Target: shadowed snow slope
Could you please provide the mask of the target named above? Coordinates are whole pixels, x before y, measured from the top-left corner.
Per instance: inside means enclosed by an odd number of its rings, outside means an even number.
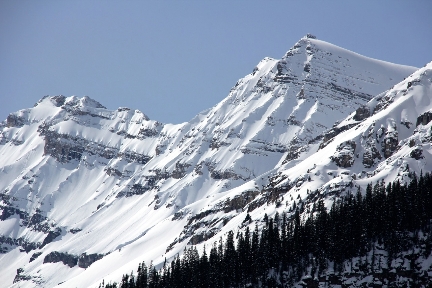
[[[287,211],[297,196],[306,200],[309,190],[318,190],[325,199],[356,184],[364,185],[378,179],[403,179],[408,171],[430,168],[431,69],[429,64],[399,83],[417,69],[368,58],[316,39],[305,37],[298,42],[279,60],[264,58],[250,74],[239,80],[226,98],[213,108],[199,114],[189,122],[175,125],[151,120],[140,111],[124,108],[111,111],[88,97],[46,96],[31,108],[12,113],[0,125],[0,209],[0,283],[14,287],[53,287],[60,283],[62,287],[96,287],[102,279],[118,281],[122,274],[135,268],[139,262],[152,260],[157,265],[183,251],[185,245],[197,245],[201,250],[205,243],[212,243],[229,230],[245,229],[242,223],[248,211],[254,220],[260,220],[264,214]]]

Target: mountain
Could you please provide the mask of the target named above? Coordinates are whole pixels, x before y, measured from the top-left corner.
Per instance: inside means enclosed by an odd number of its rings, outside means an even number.
[[[387,91],[378,95],[366,104],[360,107],[339,123],[335,124],[333,128],[323,134],[319,149],[315,154],[296,165],[295,169],[285,169],[274,179],[280,186],[293,185],[293,181],[287,179],[307,178],[314,182],[315,178],[318,183],[310,184],[308,188],[312,191],[319,187],[321,192],[335,191],[335,187],[347,187],[347,183],[355,183],[363,186],[368,183],[383,180],[387,183],[398,179],[402,184],[411,181],[407,175],[411,172],[420,175],[422,171],[431,171],[430,145],[432,105],[431,100],[432,63],[429,63]],[[280,178],[286,179],[279,182]]]
[[[254,222],[259,223],[265,214],[287,211],[299,198],[308,206],[309,191],[318,191],[330,206],[334,197],[356,185],[363,187],[377,180],[406,180],[408,171],[430,170],[430,122],[431,116],[430,65],[420,69],[370,59],[308,35],[297,42],[280,60],[265,58],[246,76],[238,81],[227,97],[214,107],[199,114],[189,122],[173,125],[151,120],[142,112],[123,107],[112,112],[90,97],[45,96],[31,108],[12,113],[0,125],[0,191],[2,213],[0,217],[0,282],[15,287],[63,287],[96,287],[102,279],[118,281],[122,274],[135,268],[143,260],[159,265],[182,252],[186,245],[209,246],[230,230],[245,229],[243,222],[248,212]]]

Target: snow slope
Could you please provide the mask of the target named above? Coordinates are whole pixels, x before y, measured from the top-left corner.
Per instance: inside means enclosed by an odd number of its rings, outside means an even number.
[[[430,109],[430,73],[423,68],[390,90],[374,98],[414,72],[416,68],[398,65],[368,58],[309,36],[301,39],[280,60],[264,58],[251,73],[238,81],[227,97],[214,107],[199,114],[189,122],[176,125],[161,123],[150,119],[140,111],[122,107],[112,112],[93,99],[61,96],[44,97],[34,107],[13,113],[0,125],[0,188],[1,204],[0,238],[2,253],[0,257],[0,283],[14,287],[53,287],[60,283],[62,287],[96,287],[102,279],[118,281],[123,273],[136,268],[138,262],[154,260],[155,265],[182,252],[185,245],[209,245],[230,230],[239,228],[248,210],[254,220],[260,220],[264,214],[287,210],[297,196],[306,200],[308,190],[319,190],[324,196],[342,185],[363,184],[382,178],[404,177],[405,162],[416,171],[427,167],[430,148],[421,147],[424,158],[417,160],[405,159],[430,131],[429,124],[415,127],[416,117]],[[339,127],[346,130],[332,139],[328,131]],[[371,166],[365,169],[362,159],[368,159],[369,154],[374,156]],[[407,143],[395,145],[395,132],[398,140],[409,139]],[[350,167],[339,167],[334,163],[352,163]],[[384,138],[387,152],[379,151]],[[372,116],[356,121],[365,115],[367,108]],[[414,146],[408,147],[412,141],[410,137],[417,139]],[[268,187],[280,187],[277,194]],[[370,136],[383,132],[381,137]],[[356,126],[349,131],[347,125]]]
[[[321,193],[327,193],[356,185],[364,186],[368,183],[383,180],[387,182],[397,180],[404,182],[409,181],[408,175],[410,171],[419,174],[423,171],[431,171],[432,167],[431,149],[432,117],[432,61],[389,90],[376,96],[363,107],[352,113],[340,123],[333,128],[333,131],[340,129],[340,133],[334,137],[322,142],[320,150],[291,169],[280,169],[282,181],[276,184],[282,186],[296,184],[296,190],[312,190],[319,189]],[[363,119],[358,119],[358,115],[366,109],[369,116]],[[300,185],[298,183],[302,177],[311,180]]]

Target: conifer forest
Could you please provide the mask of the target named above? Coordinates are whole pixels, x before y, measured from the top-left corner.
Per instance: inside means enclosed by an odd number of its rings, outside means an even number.
[[[432,249],[432,175],[428,173],[418,176],[412,173],[410,183],[402,185],[399,181],[391,183],[380,182],[368,185],[365,192],[361,193],[360,188],[333,202],[331,209],[327,210],[322,199],[315,203],[310,213],[303,213],[302,208],[299,204],[291,214],[276,214],[272,217],[264,216],[262,230],[256,223],[254,231],[250,231],[249,227],[236,233],[230,231],[224,240],[220,239],[200,254],[194,246],[187,247],[182,256],[178,256],[169,263],[165,263],[161,269],[157,269],[151,264],[142,263],[138,265],[137,271],[123,276],[118,283],[101,283],[99,287],[109,288],[216,287],[294,287],[319,287],[318,283],[335,284],[340,282],[341,277],[354,277],[353,285],[364,275],[376,275],[381,283],[393,287],[431,287],[427,281],[427,277],[419,272],[420,260],[428,257]],[[406,262],[404,267],[396,265],[401,261]],[[250,217],[246,217],[244,222],[251,222]]]

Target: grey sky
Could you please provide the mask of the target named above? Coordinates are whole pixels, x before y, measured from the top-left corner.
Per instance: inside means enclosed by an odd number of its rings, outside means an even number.
[[[1,0],[0,8],[0,120],[5,119],[10,112],[29,107],[44,95],[89,96],[111,109],[123,106],[141,110],[151,118],[166,123],[178,123],[189,120],[199,112],[213,106],[227,96],[230,89],[238,79],[251,72],[257,63],[266,56],[280,58],[297,41],[307,33],[315,34],[317,38],[370,57],[401,64],[420,67],[432,60],[431,54],[432,48],[432,1],[180,1],[23,1]]]

